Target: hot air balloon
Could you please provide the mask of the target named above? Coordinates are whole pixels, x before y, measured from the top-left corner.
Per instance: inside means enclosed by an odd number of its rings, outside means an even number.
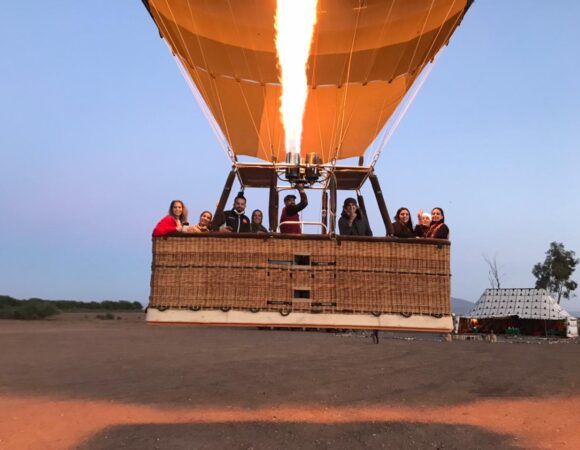
[[[251,187],[270,189],[270,233],[268,238],[238,235],[173,236],[154,239],[152,287],[148,320],[152,322],[263,324],[286,326],[342,326],[381,329],[424,329],[444,331],[451,330],[449,242],[427,240],[404,242],[392,238],[392,224],[374,168],[385,145],[442,48],[449,42],[473,0],[313,0],[314,20],[309,30],[300,29],[307,16],[303,14],[288,28],[286,42],[281,42],[285,17],[280,13],[282,0],[142,0],[168,46],[232,164],[215,216],[220,217],[236,178],[242,188]],[[379,238],[336,237],[336,190],[354,190],[364,211],[361,187],[370,180],[388,236]],[[292,186],[299,183],[322,191],[321,233],[317,235],[287,236],[278,234],[278,197],[283,184]],[[290,90],[284,79],[283,46],[297,45],[308,35],[303,70],[305,88],[295,132],[283,115],[286,102],[303,95]]]

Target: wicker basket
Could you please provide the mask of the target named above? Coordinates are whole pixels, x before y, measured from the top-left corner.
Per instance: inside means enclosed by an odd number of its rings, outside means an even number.
[[[150,301],[148,306],[158,310],[227,311],[275,312],[291,319],[293,313],[359,315],[399,314],[405,317],[412,315],[450,316],[450,246],[448,241],[417,239],[335,237],[315,235],[233,234],[211,233],[167,236],[153,239],[153,254]]]

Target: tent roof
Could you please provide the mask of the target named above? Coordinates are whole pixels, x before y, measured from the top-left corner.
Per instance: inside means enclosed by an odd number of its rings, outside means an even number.
[[[488,318],[496,318],[514,316],[525,319],[536,319],[559,320],[567,319],[572,316],[559,305],[549,294],[545,289],[486,289],[471,311],[464,317],[481,319]]]

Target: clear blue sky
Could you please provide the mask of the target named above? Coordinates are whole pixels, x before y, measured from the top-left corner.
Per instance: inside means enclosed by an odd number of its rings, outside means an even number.
[[[154,225],[165,213],[171,198],[182,198],[195,218],[203,209],[213,209],[220,194],[229,165],[141,1],[83,2],[64,0],[47,4],[29,1],[3,4],[0,43],[0,293],[20,298],[33,297],[91,300],[128,299],[147,303],[151,260],[150,234]],[[452,39],[379,162],[378,171],[391,212],[403,204],[413,211],[442,205],[452,232],[453,296],[475,301],[488,285],[487,267],[481,255],[496,256],[504,270],[504,287],[533,287],[532,266],[542,260],[551,241],[559,241],[579,253],[580,88],[578,81],[580,45],[580,2],[569,0],[550,2],[535,0],[477,0]],[[249,209],[267,206],[266,194],[252,192],[249,196]],[[384,232],[376,207],[369,214],[376,235]],[[304,219],[317,220],[318,212],[313,206]],[[566,304],[573,310],[580,310],[578,298]]]

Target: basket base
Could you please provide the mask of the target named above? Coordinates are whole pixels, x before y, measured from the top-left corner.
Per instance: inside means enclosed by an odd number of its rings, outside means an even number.
[[[259,326],[297,328],[340,328],[367,329],[392,331],[433,332],[450,333],[453,328],[451,316],[436,317],[429,315],[420,315],[416,314],[406,317],[399,314],[382,314],[378,317],[370,314],[329,314],[294,312],[286,316],[276,312],[263,312],[233,311],[205,310],[195,311],[180,309],[168,309],[163,311],[153,308],[148,308],[146,319],[149,324],[182,325],[241,326]]]

